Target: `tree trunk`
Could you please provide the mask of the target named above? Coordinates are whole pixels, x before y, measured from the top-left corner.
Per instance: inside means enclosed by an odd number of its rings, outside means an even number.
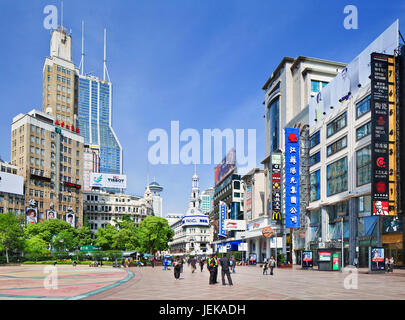
[[[9,264],[8,248],[6,246],[5,250],[6,248],[6,263]]]

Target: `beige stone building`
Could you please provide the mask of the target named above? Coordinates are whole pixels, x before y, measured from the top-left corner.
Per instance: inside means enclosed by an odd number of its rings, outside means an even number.
[[[65,219],[66,212],[73,212],[75,216],[75,227],[82,226],[83,216],[82,193],[81,189],[83,178],[83,146],[84,138],[75,132],[58,126],[53,116],[32,109],[28,114],[20,114],[13,118],[11,129],[11,163],[19,168],[17,174],[24,177],[25,191],[25,201],[26,207],[31,199],[36,200],[38,211],[38,221],[46,220],[46,211],[53,208],[57,213],[58,218]]]

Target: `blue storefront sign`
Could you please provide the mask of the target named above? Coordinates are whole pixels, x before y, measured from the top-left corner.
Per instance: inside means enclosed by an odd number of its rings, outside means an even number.
[[[245,242],[242,240],[236,240],[234,241],[233,241],[222,243],[217,244],[217,251],[221,250],[219,249],[225,246],[227,249],[227,251],[238,251],[238,245]]]
[[[299,174],[299,129],[295,128],[285,128],[285,190],[286,194],[285,196],[286,202],[285,206],[286,210],[285,215],[285,224],[286,228],[300,228],[300,215],[299,192],[300,175]]]
[[[226,218],[226,210],[227,208],[226,203],[225,203],[221,201],[220,203],[219,210],[219,231],[218,236],[225,237],[226,237],[226,232],[224,228],[224,222]]]

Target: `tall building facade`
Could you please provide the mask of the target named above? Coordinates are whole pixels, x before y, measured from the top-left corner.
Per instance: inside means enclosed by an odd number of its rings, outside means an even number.
[[[24,181],[22,177],[17,174],[18,170],[18,167],[9,163],[5,162],[0,158],[0,213],[4,213],[11,212],[17,215],[25,215],[25,204],[24,185]]]
[[[99,173],[100,171],[100,152],[98,147],[96,146],[90,146],[85,144],[84,146],[83,159],[83,191],[91,191],[90,182],[90,173]]]
[[[272,154],[277,154],[284,151],[284,129],[289,122],[302,112],[307,106],[310,100],[318,95],[319,91],[329,83],[337,74],[343,70],[347,64],[309,57],[300,56],[296,58],[285,57],[279,64],[273,72],[262,88],[265,92],[264,102],[265,136],[265,158],[262,162],[265,172],[265,196],[268,203],[265,214],[268,219],[269,224],[277,234],[283,236],[283,244],[281,249],[278,245],[279,252],[284,254],[290,262],[295,260],[294,253],[291,249],[291,245],[292,237],[289,231],[283,228],[285,215],[282,215],[282,221],[273,221],[271,216],[272,210],[272,201],[271,160]],[[247,217],[247,224],[256,222]],[[284,212],[285,203],[281,201],[282,208],[281,212]],[[261,229],[267,226],[266,224],[261,224]],[[261,252],[262,248],[257,250]]]
[[[154,215],[159,217],[163,217],[163,200],[160,194],[163,190],[163,187],[160,185],[155,181],[151,183],[147,186],[147,187],[149,191],[152,202]]]
[[[122,147],[112,127],[112,83],[93,76],[83,75],[78,75],[78,126],[86,144],[93,146],[98,146],[100,153],[100,173],[122,174],[123,168],[123,152]]]
[[[204,214],[208,214],[213,210],[214,204],[213,206],[214,194],[214,188],[210,188],[202,192],[201,197],[201,210]]]
[[[75,213],[75,227],[82,226],[82,192],[81,188],[83,179],[83,137],[74,131],[60,127],[52,116],[36,110],[32,110],[27,114],[20,114],[13,118],[11,129],[11,162],[18,167],[18,175],[24,176],[25,192],[25,202],[27,207],[32,199],[36,201],[38,212],[38,222],[46,219],[46,210],[55,210],[59,218],[64,219],[67,213]]]

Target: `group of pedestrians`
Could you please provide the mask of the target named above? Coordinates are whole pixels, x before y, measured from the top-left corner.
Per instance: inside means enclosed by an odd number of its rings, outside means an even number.
[[[207,267],[210,273],[209,282],[210,286],[211,285],[218,283],[217,279],[218,273],[218,267],[220,263],[222,270],[221,269],[222,282],[223,285],[226,285],[225,279],[225,275],[226,275],[228,282],[228,284],[232,286],[233,284],[232,279],[230,273],[231,263],[229,259],[224,255],[223,256],[219,262],[216,254],[215,253],[212,257],[207,260]],[[235,263],[232,264],[235,265]]]
[[[267,274],[268,269],[270,269],[270,275],[274,275],[273,272],[273,270],[276,265],[276,261],[272,255],[270,259],[269,260],[269,261],[264,262],[263,267],[263,275]]]

